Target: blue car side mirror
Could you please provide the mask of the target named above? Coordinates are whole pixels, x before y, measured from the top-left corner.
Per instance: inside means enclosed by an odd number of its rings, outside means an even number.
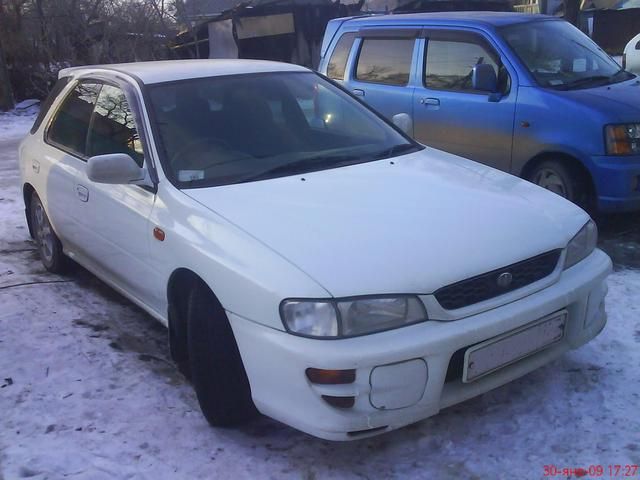
[[[491,93],[495,93],[497,89],[497,76],[493,66],[488,64],[478,64],[473,67],[472,74],[472,88],[475,90],[487,92]]]

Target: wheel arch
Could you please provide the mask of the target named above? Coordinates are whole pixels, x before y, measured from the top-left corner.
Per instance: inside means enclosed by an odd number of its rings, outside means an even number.
[[[537,166],[546,161],[557,161],[562,163],[578,174],[583,182],[587,191],[589,206],[594,206],[597,192],[594,181],[591,173],[584,163],[573,155],[558,151],[547,151],[539,154],[530,159],[523,167],[520,172],[520,177],[528,180],[530,176]]]
[[[179,363],[188,361],[187,334],[187,317],[188,295],[192,288],[197,284],[201,284],[210,290],[218,302],[220,308],[223,308],[218,298],[212,288],[202,277],[192,270],[183,266],[174,270],[170,276],[167,285],[167,301],[168,309],[167,313],[170,351],[173,360]]]

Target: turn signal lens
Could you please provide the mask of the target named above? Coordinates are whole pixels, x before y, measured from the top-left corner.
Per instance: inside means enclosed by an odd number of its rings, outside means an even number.
[[[607,153],[610,155],[621,155],[640,154],[640,124],[624,124],[622,125],[608,125],[605,130],[607,149]]]
[[[346,384],[354,383],[356,375],[355,369],[341,370],[328,370],[312,368],[306,368],[306,374],[309,381],[315,384],[327,385]]]

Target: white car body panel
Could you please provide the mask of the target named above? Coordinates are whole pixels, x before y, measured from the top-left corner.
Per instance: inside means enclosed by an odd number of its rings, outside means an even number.
[[[423,419],[446,407],[510,381],[591,340],[605,325],[606,276],[612,267],[609,258],[598,250],[571,268],[563,271],[564,252],[554,273],[535,284],[457,311],[444,311],[431,294],[440,287],[556,249],[562,249],[590,218],[583,210],[557,196],[500,171],[432,149],[385,160],[298,175],[220,187],[179,190],[164,176],[142,94],[142,84],[215,75],[305,69],[271,62],[180,61],[66,69],[61,74],[78,78],[100,76],[128,86],[141,106],[140,121],[148,143],[147,167],[154,170],[158,180],[155,190],[133,185],[97,185],[86,178],[84,162],[43,142],[49,118],[20,147],[20,168],[23,185],[30,185],[39,196],[67,253],[167,326],[168,322],[168,286],[174,273],[183,269],[195,273],[211,288],[227,312],[249,380],[254,401],[261,412],[314,435],[339,441],[371,435]],[[438,320],[356,338],[329,340],[303,338],[286,333],[278,309],[285,298],[318,298],[397,293],[419,294],[428,311]],[[456,351],[521,327],[562,309],[568,309],[567,333],[560,343],[469,384],[444,382],[449,362]],[[390,398],[369,379],[375,367],[386,367],[380,378],[393,378],[394,370],[389,365],[418,359],[427,365],[424,393],[417,401],[416,387],[403,392],[402,383],[386,382],[384,389],[395,389],[399,408],[377,409],[370,398]],[[357,369],[357,382],[350,385],[312,385],[303,375],[306,368]],[[328,405],[320,396],[324,394],[354,395],[354,408],[344,411]],[[80,202],[75,188],[79,183],[88,189],[89,202]],[[410,366],[397,371],[424,376],[423,369]],[[156,226],[166,233],[163,242],[152,236]]]
[[[605,280],[611,268],[610,259],[598,249],[589,258],[565,272],[562,279],[553,286],[516,302],[508,303],[496,309],[455,322],[428,322],[369,336],[340,340],[320,341],[293,336],[253,324],[233,315],[229,316],[251,381],[254,401],[261,412],[313,435],[331,440],[344,440],[369,436],[381,431],[365,432],[369,429],[391,430],[437,414],[439,410],[468,399],[509,382],[586,343],[604,328],[606,317],[602,308],[607,289]],[[564,308],[568,310],[569,322],[564,340],[552,347],[469,384],[444,380],[452,354],[463,347],[523,326]],[[424,359],[428,367],[428,377],[425,392],[421,400],[407,408],[392,410],[377,409],[372,406],[370,398],[373,389],[369,378],[375,366],[396,364],[414,359]],[[328,369],[356,368],[356,384],[327,386],[292,381],[300,370],[309,366]],[[354,411],[343,412],[327,406],[319,396],[323,394],[356,396]],[[406,385],[415,383],[416,378],[405,378]],[[402,387],[395,392],[402,396]],[[362,432],[355,435],[344,432]]]
[[[266,324],[273,328],[284,329],[278,315],[281,299],[291,296],[306,298],[328,297],[329,293],[321,287],[305,273],[251,235],[242,230],[228,220],[216,214],[166,183],[159,186],[158,199],[150,220],[153,225],[162,225],[167,237],[164,242],[152,242],[150,248],[151,261],[158,267],[160,278],[165,279],[165,286],[172,272],[179,268],[189,269],[205,280],[220,299],[224,298],[223,308],[253,321]],[[162,302],[166,312],[166,289],[157,292],[158,302]]]
[[[163,61],[140,62],[102,66],[72,67],[60,70],[59,77],[78,74],[83,75],[90,75],[95,73],[108,71],[112,76],[114,71],[119,72],[140,80],[148,85],[152,84],[179,80],[187,78],[191,79],[217,76],[274,72],[290,72],[309,71],[304,67],[278,62],[258,60],[241,60],[243,61],[221,59],[209,60],[195,59],[177,61],[173,60]]]
[[[205,189],[186,189],[185,193],[254,235],[302,269],[336,297],[391,293],[431,293],[441,287],[554,249],[563,248],[589,218],[584,212],[565,202],[558,202],[558,196],[508,174],[428,147],[423,151],[393,159],[393,164],[386,160],[258,182]],[[465,252],[464,261],[460,261],[460,252]]]
[[[636,74],[640,74],[640,32],[627,44],[624,51],[626,70]]]

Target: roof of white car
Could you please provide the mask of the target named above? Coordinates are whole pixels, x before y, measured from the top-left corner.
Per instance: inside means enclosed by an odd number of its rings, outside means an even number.
[[[59,72],[59,78],[71,75],[75,76],[108,71],[120,72],[134,77],[146,84],[152,84],[179,80],[217,76],[269,72],[297,72],[310,71],[306,68],[296,65],[278,62],[255,60],[225,59],[202,59],[200,60],[174,60],[86,66],[66,68]]]

